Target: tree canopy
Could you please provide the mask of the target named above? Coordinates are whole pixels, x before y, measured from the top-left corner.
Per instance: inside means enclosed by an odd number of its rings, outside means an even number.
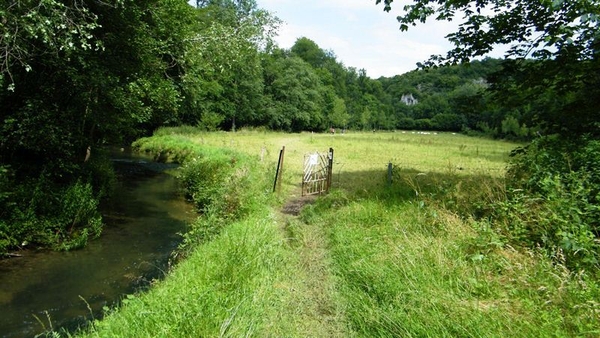
[[[446,36],[456,46],[444,57],[436,57],[433,61],[468,61],[473,57],[484,55],[489,52],[497,45],[506,44],[512,45],[506,55],[522,58],[531,57],[539,59],[566,57],[576,60],[583,60],[595,58],[598,51],[600,20],[600,2],[596,0],[555,0],[533,1],[511,0],[474,0],[470,1],[458,0],[443,1],[439,0],[415,0],[412,4],[403,6],[403,13],[397,18],[400,23],[400,29],[404,31],[419,23],[424,23],[429,17],[449,21],[456,20],[460,22],[458,30]],[[385,11],[390,11],[393,0],[383,0]],[[382,0],[376,0],[378,5]]]
[[[491,78],[499,102],[506,102],[513,106],[522,106],[531,101],[546,108],[533,116],[549,132],[598,134],[598,113],[596,103],[600,98],[599,54],[600,50],[600,0],[555,0],[533,1],[511,0],[475,0],[471,1],[455,0],[446,1],[436,0],[418,0],[404,6],[402,14],[397,18],[403,31],[430,18],[449,21],[455,20],[459,22],[458,29],[446,36],[455,46],[444,56],[434,55],[422,66],[432,66],[465,62],[477,57],[485,55],[498,45],[509,45],[504,71]],[[383,2],[385,11],[390,11],[393,0],[376,0],[377,5]]]

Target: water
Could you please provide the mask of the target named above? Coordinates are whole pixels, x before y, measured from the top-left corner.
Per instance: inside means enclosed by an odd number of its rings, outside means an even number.
[[[131,163],[130,159],[116,160],[116,165],[125,168],[125,173],[110,205],[103,206],[104,229],[101,238],[89,242],[86,248],[68,253],[25,251],[22,257],[0,261],[0,337],[32,337],[47,330],[64,327],[73,329],[91,319],[101,317],[103,307],[113,305],[126,295],[149,285],[153,279],[161,278],[167,268],[170,255],[181,241],[179,233],[185,230],[187,222],[193,217],[193,210],[177,193],[176,180],[171,176],[160,172],[166,165],[148,163],[144,164]]]

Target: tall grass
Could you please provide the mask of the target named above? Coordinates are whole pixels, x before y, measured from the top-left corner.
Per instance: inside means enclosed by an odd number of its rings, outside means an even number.
[[[300,243],[304,243],[300,238],[303,231],[272,211],[269,185],[273,173],[255,157],[231,150],[196,144],[176,136],[162,135],[157,137],[138,141],[135,145],[138,149],[175,158],[183,162],[181,173],[187,195],[198,207],[201,214],[186,237],[186,257],[163,281],[157,282],[147,294],[125,296],[119,309],[111,310],[104,320],[93,322],[86,335],[98,337],[140,337],[157,336],[161,337],[266,336],[278,337],[283,336],[347,336],[342,313],[336,304],[335,295],[329,292],[314,292],[313,285],[323,290],[334,290],[334,283],[327,278],[327,260],[319,259],[323,272],[318,280],[314,279],[314,269],[320,269],[312,264],[307,265],[312,259],[307,251],[291,243],[289,236],[293,232]]]
[[[232,337],[255,336],[310,336],[311,328],[304,327],[302,309],[296,309],[292,289],[299,284],[286,273],[297,263],[286,247],[278,228],[272,217],[264,211],[225,228],[219,236],[199,247],[185,261],[181,263],[165,281],[156,286],[146,295],[131,297],[115,314],[96,324],[91,336],[104,337],[206,337],[225,336]]]
[[[512,246],[494,230],[487,217],[490,205],[505,198],[504,175],[508,152],[517,145],[450,134],[364,133],[340,135],[284,134],[249,131],[234,133],[204,133],[189,129],[160,129],[154,137],[139,143],[140,149],[157,149],[163,158],[212,163],[195,167],[187,177],[195,182],[210,176],[220,183],[201,191],[201,185],[189,191],[200,195],[203,217],[192,229],[214,229],[195,237],[188,257],[163,281],[158,283],[148,294],[126,297],[121,308],[93,326],[91,336],[170,336],[193,337],[232,336],[281,337],[543,337],[570,336],[593,337],[600,335],[600,286],[591,273],[569,271],[559,253],[551,259],[540,250]],[[298,198],[304,153],[324,151],[331,147],[335,150],[333,191],[305,207],[298,218],[277,212],[284,200]],[[242,214],[213,212],[211,205],[219,210],[225,204],[213,195],[248,192],[247,198],[259,196]],[[264,195],[272,179],[279,149],[286,147],[284,186],[278,200]],[[215,163],[228,171],[223,177],[198,174]],[[391,186],[386,176],[386,167],[391,162],[395,165]],[[240,178],[245,182],[223,188]]]
[[[351,329],[357,336],[366,337],[384,336],[407,337],[510,337],[597,336],[599,332],[598,303],[599,288],[595,282],[552,262],[538,252],[516,250],[496,242],[493,234],[482,232],[450,213],[413,201],[378,198],[350,201],[342,195],[332,194],[304,211],[302,218],[307,224],[320,225],[327,230],[335,274],[340,279],[339,290]]]

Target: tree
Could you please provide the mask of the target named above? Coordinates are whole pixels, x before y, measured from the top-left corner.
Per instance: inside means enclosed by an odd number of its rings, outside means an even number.
[[[178,123],[178,108],[181,101],[181,79],[187,65],[185,43],[189,38],[193,9],[184,0],[150,0],[141,2],[132,0],[104,1],[11,0],[0,3],[0,53],[2,57],[0,84],[0,166],[11,180],[1,188],[10,187],[10,191],[1,191],[0,195],[10,196],[10,201],[4,200],[0,221],[8,225],[0,231],[0,237],[12,238],[17,245],[25,241],[55,246],[54,241],[67,241],[70,236],[84,238],[89,231],[97,233],[97,217],[91,217],[87,225],[82,221],[82,231],[73,230],[74,221],[65,222],[76,201],[94,209],[102,187],[110,178],[110,164],[102,163],[103,159],[96,150],[108,143],[119,144],[148,132],[160,125]]]
[[[344,100],[338,97],[334,97],[333,108],[328,117],[329,123],[333,127],[339,127],[344,128],[347,126],[349,118]]]
[[[295,43],[291,48],[291,52],[301,58],[306,62],[316,69],[322,67],[326,61],[327,57],[326,53],[313,41],[305,37],[302,37],[297,39]]]
[[[186,93],[183,107],[186,123],[195,124],[202,120],[204,115],[218,114],[222,117],[223,126],[235,130],[236,125],[246,125],[256,123],[261,120],[257,113],[262,109],[263,85],[260,53],[271,48],[274,29],[280,21],[263,10],[258,9],[254,0],[227,1],[223,0],[204,1],[197,11],[199,24],[198,30],[190,42],[188,52],[190,56],[189,71],[184,80]]]
[[[431,119],[432,125],[436,130],[447,131],[460,131],[466,123],[466,122],[463,116],[457,114],[447,113],[442,113],[436,115]]]
[[[315,71],[309,64],[297,56],[288,56],[279,52],[265,69],[265,93],[267,97],[266,112],[265,117],[269,126],[274,129],[292,131],[315,130],[324,129],[325,120],[323,110],[323,96],[326,92]]]
[[[513,44],[506,55],[522,58],[530,56],[540,59],[552,59],[562,56],[571,55],[572,60],[578,59],[582,60],[594,58],[598,51],[600,3],[596,0],[582,0],[568,1],[564,0],[540,1],[505,0],[443,0],[414,0],[412,5],[404,5],[404,14],[397,17],[402,31],[408,30],[409,25],[414,26],[419,22],[423,23],[430,17],[435,16],[436,20],[451,21],[464,14],[464,22],[460,24],[457,32],[450,33],[447,38],[456,45],[445,57],[436,57],[431,61],[444,62],[465,62],[474,57],[484,55],[492,50],[497,44]],[[389,11],[393,0],[384,0],[384,10]],[[376,0],[378,5],[382,0]]]
[[[489,52],[497,45],[510,44],[503,70],[492,81],[492,87],[499,102],[518,93],[519,104],[534,100],[549,91],[562,99],[553,103],[552,109],[540,109],[538,116],[547,132],[599,134],[597,102],[600,98],[600,54],[600,0],[561,0],[533,1],[511,0],[449,0],[415,0],[412,4],[403,6],[404,11],[398,18],[402,32],[432,17],[438,20],[464,19],[456,31],[446,36],[456,46],[444,56],[433,56],[421,66],[434,66],[465,62]],[[393,0],[383,0],[384,10],[390,11]],[[378,5],[382,0],[376,0]]]
[[[15,87],[12,81],[12,73],[15,67],[22,67],[28,71],[32,71],[31,61],[36,58],[51,55],[64,55],[71,51],[93,49],[98,50],[103,46],[91,33],[94,29],[98,28],[97,17],[86,5],[70,6],[55,0],[43,0],[35,2],[20,0],[4,0],[0,5],[0,46],[0,84],[3,77],[8,77],[10,89]]]

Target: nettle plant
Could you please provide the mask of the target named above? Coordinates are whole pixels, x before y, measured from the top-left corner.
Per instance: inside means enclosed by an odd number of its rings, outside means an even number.
[[[508,231],[521,234],[518,239],[523,242],[533,246],[541,246],[553,252],[561,250],[565,253],[567,264],[571,267],[578,267],[598,266],[600,257],[600,169],[596,168],[600,160],[600,142],[583,137],[568,141],[555,136],[538,139],[526,148],[516,151],[511,160],[507,177],[507,201],[501,203],[498,216],[506,221]]]

